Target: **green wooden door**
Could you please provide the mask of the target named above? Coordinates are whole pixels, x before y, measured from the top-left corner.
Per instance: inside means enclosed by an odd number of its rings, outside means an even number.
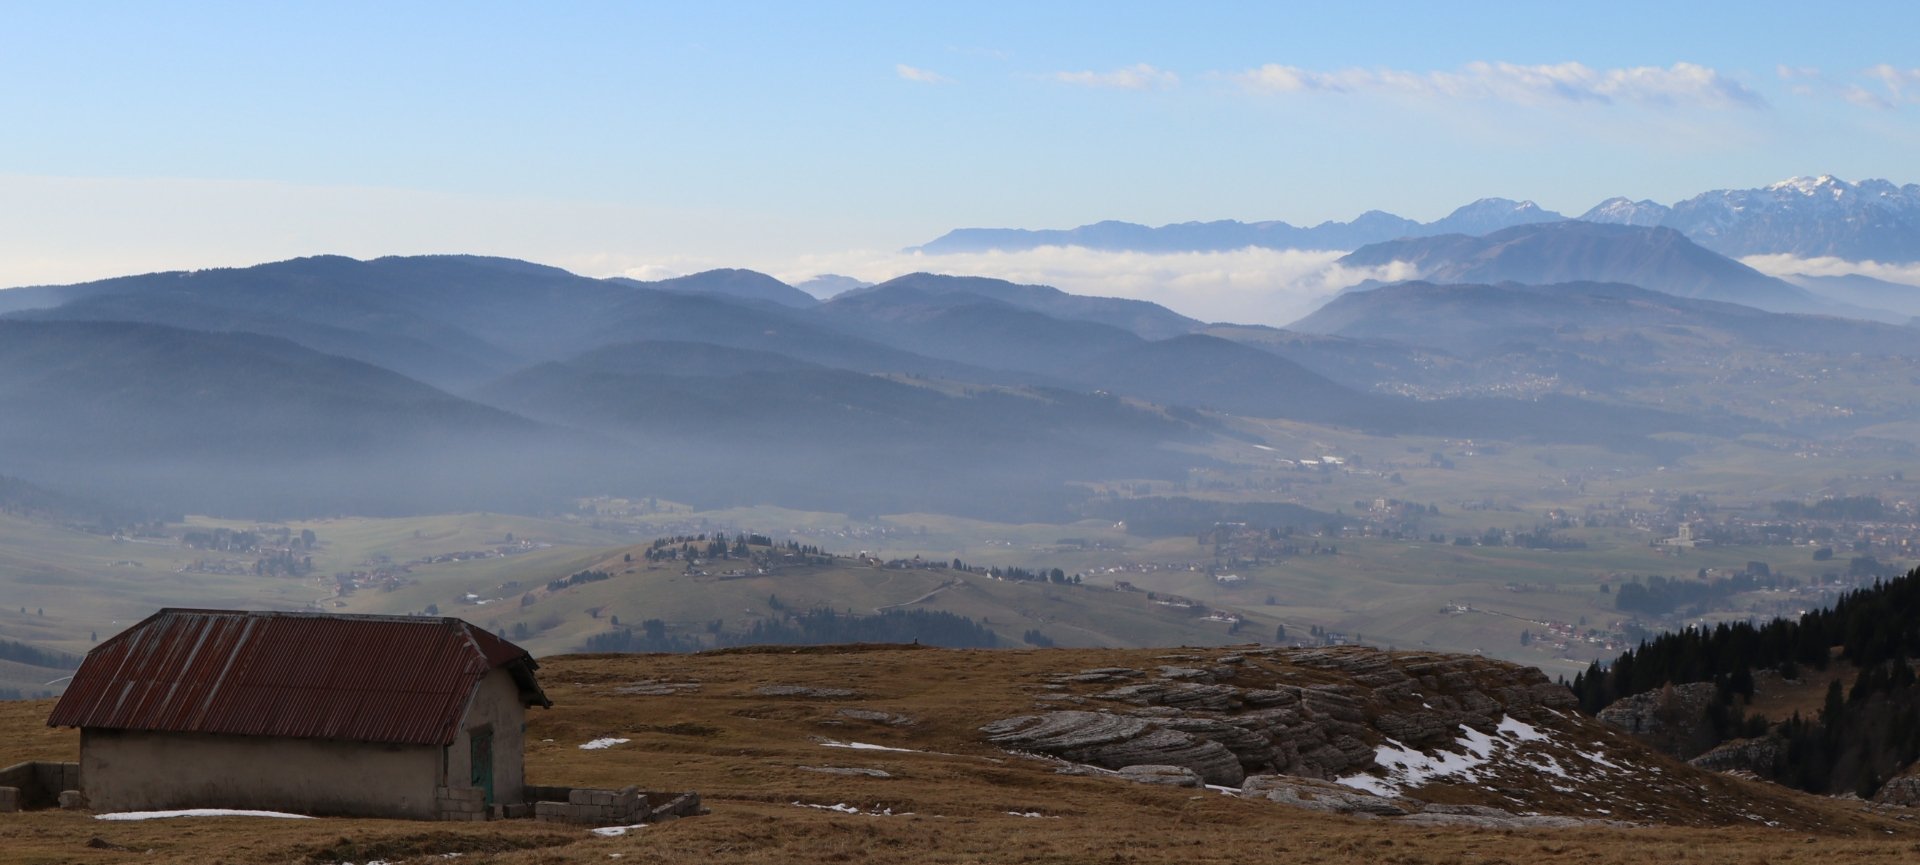
[[[493,745],[492,730],[475,730],[470,733],[471,748],[470,753],[470,785],[484,789],[484,800],[489,807],[495,802],[494,778]]]

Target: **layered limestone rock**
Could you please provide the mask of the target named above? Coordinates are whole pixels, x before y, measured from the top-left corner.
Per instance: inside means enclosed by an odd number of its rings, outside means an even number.
[[[990,742],[1010,750],[1035,752],[1113,770],[1145,765],[1186,767],[1209,783],[1236,787],[1246,775],[1238,757],[1223,744],[1141,718],[1097,712],[1057,711],[1035,716],[1022,716],[1001,720],[983,728]]]
[[[1182,766],[1213,784],[1237,786],[1245,775],[1268,774],[1327,780],[1372,770],[1377,746],[1384,738],[1418,750],[1450,745],[1463,727],[1491,728],[1509,714],[1572,709],[1573,695],[1534,669],[1480,659],[1417,654],[1397,655],[1349,647],[1323,650],[1254,649],[1209,660],[1202,656],[1174,656],[1165,660],[1186,661],[1149,670],[1107,667],[1055,675],[1035,701],[1051,711],[1000,720],[983,728],[990,742],[1011,750],[1031,752],[1111,770],[1137,765]],[[1280,675],[1276,662],[1296,670],[1299,675]]]

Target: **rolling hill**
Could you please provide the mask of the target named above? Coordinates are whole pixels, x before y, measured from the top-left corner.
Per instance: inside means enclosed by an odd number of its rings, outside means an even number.
[[[821,309],[825,312],[854,309],[868,316],[882,316],[882,308],[903,307],[953,306],[960,302],[956,296],[984,298],[1066,320],[1092,322],[1128,331],[1147,339],[1161,339],[1193,332],[1203,324],[1154,303],[1132,299],[1073,295],[1045,285],[1023,285],[992,278],[914,273],[866,288],[853,289],[836,296]]]
[[[531,469],[529,461],[511,457],[533,445],[548,450],[584,442],[523,418],[456,397],[377,366],[319,353],[280,339],[252,334],[215,334],[128,323],[0,321],[0,439],[0,471],[79,493],[215,511],[280,510],[274,502],[296,502],[319,511],[366,507],[370,513],[393,512],[383,501],[449,505],[470,494],[505,503],[522,499],[506,478]],[[490,481],[482,467],[496,462],[513,468],[497,469]]]
[[[795,308],[810,308],[819,302],[813,295],[762,273],[746,269],[724,268],[656,281],[644,281],[613,277],[609,282],[656,290],[700,294],[712,294],[741,299],[767,302]]]
[[[1623,283],[1683,297],[1731,302],[1773,311],[1826,312],[1832,307],[1797,287],[1698,246],[1676,230],[1564,221],[1514,227],[1481,237],[1454,235],[1392,241],[1361,248],[1339,260],[1342,265],[1364,269],[1399,262],[1415,265],[1423,280],[1439,283],[1503,283],[1547,284],[1585,281]]]

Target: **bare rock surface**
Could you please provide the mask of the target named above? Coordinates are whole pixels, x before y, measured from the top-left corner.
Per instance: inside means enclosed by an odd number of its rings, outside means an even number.
[[[1221,743],[1162,726],[1149,719],[1109,713],[1078,711],[1056,711],[1038,715],[1022,716],[997,721],[982,728],[990,742],[1010,750],[1029,751],[1114,770],[1137,765],[1167,765],[1185,767],[1212,784],[1237,786],[1245,776],[1239,757]]]
[[[757,687],[754,691],[757,695],[775,697],[791,697],[825,699],[833,699],[850,698],[860,696],[859,692],[851,688],[828,687],[819,687],[783,684],[770,684]]]
[[[863,708],[848,707],[838,709],[836,713],[839,717],[884,724],[891,726],[911,726],[917,723],[916,719],[910,716]]]
[[[1169,786],[1198,788],[1203,786],[1203,781],[1200,775],[1191,769],[1184,766],[1168,765],[1136,765],[1120,768],[1119,775],[1129,780],[1142,783]]]
[[[646,680],[614,687],[612,693],[631,696],[668,696],[680,693],[697,692],[702,688],[699,682],[675,682],[656,680]]]
[[[1383,817],[1398,817],[1407,815],[1419,809],[1421,803],[1378,796],[1326,781],[1280,775],[1260,775],[1248,778],[1242,786],[1241,795],[1248,798],[1260,798],[1295,807],[1341,814],[1360,814]]]

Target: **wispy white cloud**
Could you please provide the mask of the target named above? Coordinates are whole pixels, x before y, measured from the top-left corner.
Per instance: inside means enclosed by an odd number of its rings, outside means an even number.
[[[1145,62],[1107,72],[1079,71],[1065,71],[1053,73],[1053,79],[1063,83],[1098,88],[1134,90],[1170,89],[1179,85],[1179,76],[1172,71],[1160,69]]]
[[[952,80],[937,72],[904,64],[896,64],[895,70],[898,77],[904,80],[920,83],[931,84],[939,84],[948,83]]]
[[[1341,289],[1368,279],[1396,280],[1413,277],[1410,267],[1398,264],[1384,268],[1352,269],[1334,263],[1344,252],[1281,250],[1253,248],[1224,252],[1158,253],[1100,251],[1079,247],[1045,247],[1021,251],[942,254],[872,251],[855,251],[804,256],[766,267],[769,273],[793,284],[826,272],[877,282],[916,271],[994,277],[1022,283],[1047,284],[1072,293],[1148,300],[1201,320],[1283,325],[1312,312]]]
[[[1920,68],[1902,68],[1883,63],[1866,68],[1850,75],[1827,75],[1818,68],[1781,66],[1776,69],[1777,75],[1790,91],[1799,96],[1837,98],[1862,107],[1889,110],[1920,103]]]
[[[1740,82],[1709,67],[1683,62],[1667,67],[1649,66],[1595,69],[1577,62],[1537,65],[1524,65],[1501,62],[1474,62],[1453,71],[1420,72],[1382,68],[1352,68],[1324,72],[1279,64],[1268,64],[1230,76],[1252,91],[1280,93],[1383,93],[1426,98],[1500,101],[1531,105],[1582,103],[1605,105],[1627,103],[1647,105],[1725,108],[1758,108],[1767,106],[1764,98]]]
[[[1912,104],[1920,104],[1920,68],[1901,69],[1890,64],[1878,64],[1865,70],[1861,73],[1872,85],[1852,84],[1843,91],[1843,97],[1853,103],[1875,108],[1890,109]]]

